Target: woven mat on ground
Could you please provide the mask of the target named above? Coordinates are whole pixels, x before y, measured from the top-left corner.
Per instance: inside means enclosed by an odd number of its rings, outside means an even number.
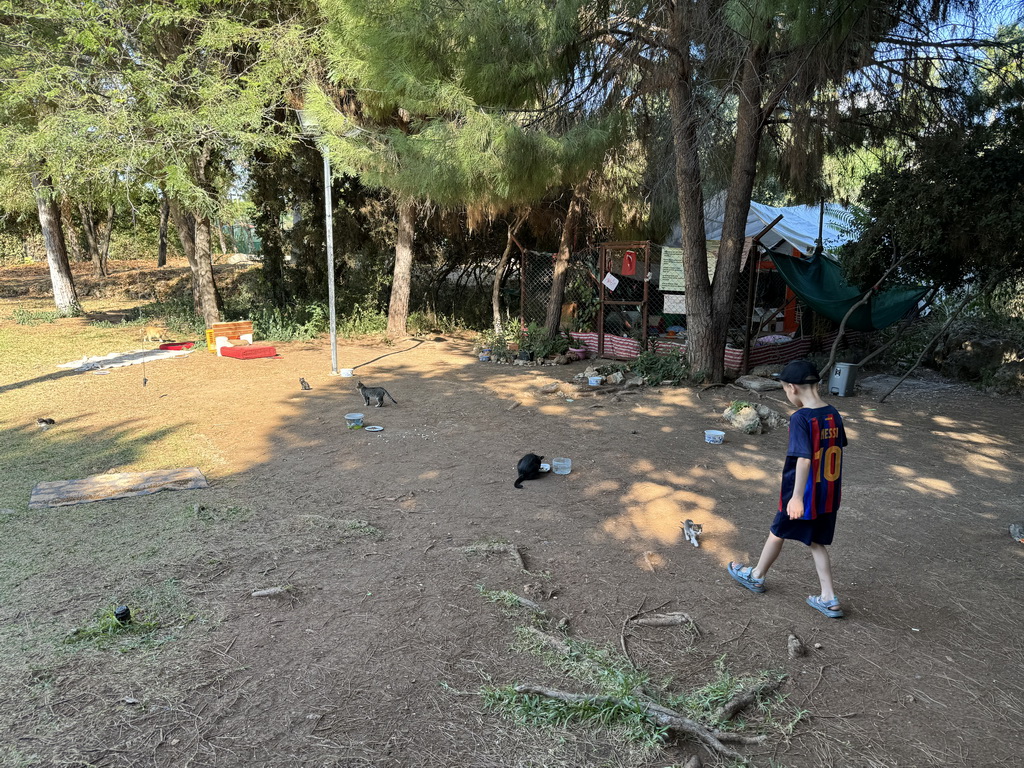
[[[44,482],[37,484],[31,492],[29,508],[53,507],[152,494],[167,490],[188,490],[208,487],[208,482],[197,467],[175,469],[98,475],[74,480]]]
[[[176,357],[183,357],[190,354],[192,350],[157,350],[138,350],[127,352],[116,352],[105,356],[93,357],[86,356],[79,360],[57,365],[58,368],[76,369],[82,371],[106,369],[156,361]]]

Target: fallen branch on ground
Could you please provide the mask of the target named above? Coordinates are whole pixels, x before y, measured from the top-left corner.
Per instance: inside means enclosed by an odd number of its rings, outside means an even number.
[[[665,614],[654,614],[646,616],[642,616],[634,619],[633,623],[643,626],[657,627],[676,626],[684,624],[690,625],[696,630],[696,625],[688,614],[681,612],[672,612]]]
[[[278,586],[254,591],[251,594],[252,597],[264,597],[280,595],[288,592],[291,586]]]
[[[678,713],[645,698],[637,698],[631,703],[615,697],[571,693],[536,685],[523,684],[515,686],[514,690],[519,694],[540,696],[572,704],[585,704],[595,707],[607,706],[626,709],[637,708],[656,725],[694,737],[716,753],[728,758],[739,761],[745,765],[747,761],[744,756],[725,745],[716,733],[697,722],[684,717]]]

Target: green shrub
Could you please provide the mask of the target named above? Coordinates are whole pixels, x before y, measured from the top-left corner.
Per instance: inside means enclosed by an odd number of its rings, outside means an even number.
[[[160,320],[173,335],[185,337],[205,337],[205,323],[202,317],[195,313],[192,301],[191,293],[174,295],[163,301],[158,301],[138,309],[138,318],[146,320]]]
[[[254,337],[260,340],[279,341],[309,340],[315,338],[329,330],[329,320],[327,308],[321,304],[310,302],[283,309],[267,306],[256,306],[249,310],[246,319],[252,320],[254,328]]]
[[[630,370],[637,376],[641,376],[651,384],[659,384],[664,381],[669,381],[676,385],[693,380],[688,363],[680,351],[677,350],[663,355],[652,352],[641,352],[637,359],[629,365]]]
[[[453,333],[464,329],[464,325],[458,317],[439,315],[432,310],[411,312],[407,321],[407,330],[412,335],[421,335],[433,333]]]
[[[337,327],[338,335],[346,338],[355,336],[381,334],[387,331],[387,315],[372,306],[357,303],[344,316],[338,318]]]

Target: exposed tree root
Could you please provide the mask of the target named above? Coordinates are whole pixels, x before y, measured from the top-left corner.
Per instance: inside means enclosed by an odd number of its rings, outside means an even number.
[[[493,542],[484,544],[476,544],[464,547],[460,550],[466,553],[503,554],[510,554],[515,558],[523,572],[530,573],[526,566],[525,560],[518,545],[502,542]]]
[[[758,697],[775,690],[781,685],[782,680],[772,680],[740,692],[733,697],[714,713],[714,720],[729,720],[745,708],[755,702]]]

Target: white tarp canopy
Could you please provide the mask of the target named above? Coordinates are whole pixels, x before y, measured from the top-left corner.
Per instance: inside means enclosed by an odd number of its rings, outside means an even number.
[[[819,234],[819,221],[821,221],[821,235],[824,252],[831,252],[841,245],[853,239],[850,212],[839,204],[825,204],[823,220],[821,218],[821,205],[806,206],[776,207],[751,201],[744,237],[751,237],[759,233],[779,215],[784,217],[761,241],[763,245],[771,250],[790,255],[793,247],[806,255],[814,251]],[[720,241],[724,216],[725,194],[719,194],[705,205],[706,239],[712,241]]]
[[[791,255],[793,247],[805,254],[813,253],[819,233],[819,217],[821,210],[820,205],[781,207],[770,206],[751,201],[744,236],[752,237],[760,232],[778,216],[782,214],[783,218],[761,241],[762,245],[775,252]],[[853,239],[851,214],[845,207],[837,204],[825,204],[822,230],[823,250],[829,254],[839,246]],[[705,204],[706,239],[711,252],[717,251],[717,244],[720,240],[724,216],[725,194],[721,193]],[[677,222],[668,241],[663,246],[678,248],[681,244],[681,231]]]

